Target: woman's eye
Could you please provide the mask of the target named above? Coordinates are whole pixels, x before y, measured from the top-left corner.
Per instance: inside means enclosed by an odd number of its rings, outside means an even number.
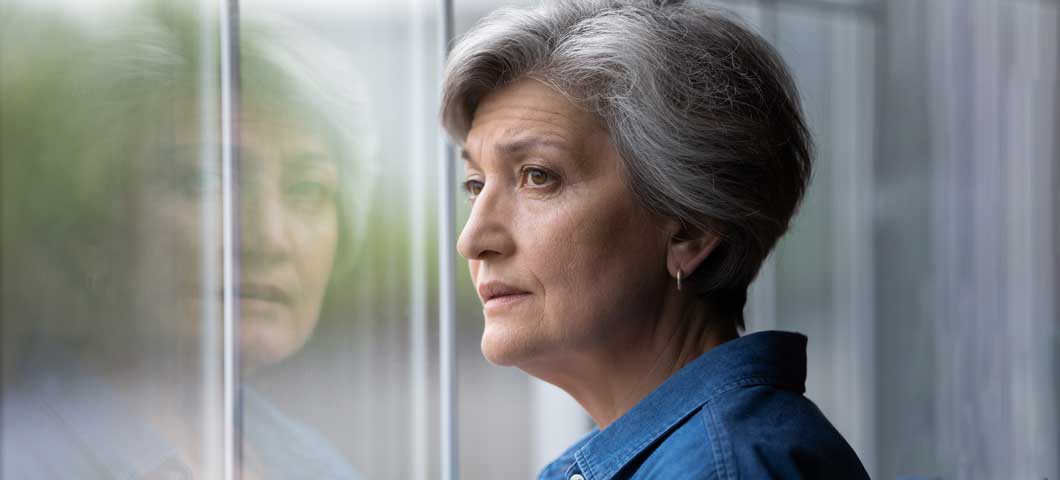
[[[332,199],[332,192],[331,188],[323,183],[315,181],[299,181],[288,185],[285,192],[290,202],[301,208],[309,210],[317,209]]]
[[[553,181],[553,176],[548,172],[539,168],[529,167],[524,170],[524,184],[529,186],[538,187],[547,185]]]
[[[473,179],[464,181],[464,188],[468,195],[473,198],[481,193],[484,186],[483,182],[476,180]]]

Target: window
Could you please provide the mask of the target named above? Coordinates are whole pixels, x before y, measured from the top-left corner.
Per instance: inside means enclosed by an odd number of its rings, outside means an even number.
[[[449,17],[460,33],[502,2],[210,0],[175,2],[144,0],[0,0],[0,338],[1,476],[5,478],[109,478],[113,477],[260,478],[527,478],[592,427],[591,421],[566,394],[517,370],[490,366],[480,354],[481,308],[453,243],[466,215],[436,116]],[[1049,0],[897,0],[727,0],[717,3],[734,11],[776,45],[794,72],[818,147],[815,180],[799,215],[751,289],[747,315],[749,330],[797,329],[810,337],[808,394],[846,436],[874,477],[1051,478],[1059,477],[1060,421],[1056,415],[1060,334],[1057,300],[1060,186],[1058,29],[1060,6]]]

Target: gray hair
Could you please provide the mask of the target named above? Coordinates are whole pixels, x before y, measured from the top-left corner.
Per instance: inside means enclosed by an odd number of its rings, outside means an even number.
[[[540,80],[596,114],[602,121],[625,164],[631,190],[645,208],[656,214],[682,222],[689,237],[708,231],[721,235],[722,243],[687,281],[714,310],[742,329],[747,288],[781,235],[786,232],[811,176],[812,139],[805,124],[795,85],[781,57],[765,40],[722,10],[675,1],[621,0],[588,0],[545,3],[533,9],[505,8],[485,17],[455,45],[446,69],[442,109],[442,125],[459,144],[465,140],[479,102],[489,93],[522,77]]]

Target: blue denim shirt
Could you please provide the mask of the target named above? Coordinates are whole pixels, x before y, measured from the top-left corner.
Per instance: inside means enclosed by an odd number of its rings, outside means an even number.
[[[763,478],[862,479],[869,478],[856,454],[815,405],[804,396],[806,371],[806,336],[785,332],[758,332],[717,346],[685,366],[620,418],[603,430],[593,430],[540,472],[539,480],[669,479],[758,479]]]

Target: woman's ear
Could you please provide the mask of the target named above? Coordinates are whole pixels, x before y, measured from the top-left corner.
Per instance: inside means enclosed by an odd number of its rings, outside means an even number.
[[[721,236],[713,231],[701,230],[691,231],[687,228],[683,228],[672,236],[667,251],[667,267],[671,276],[676,278],[680,270],[682,278],[689,278],[703,262],[716,248],[720,244]]]

